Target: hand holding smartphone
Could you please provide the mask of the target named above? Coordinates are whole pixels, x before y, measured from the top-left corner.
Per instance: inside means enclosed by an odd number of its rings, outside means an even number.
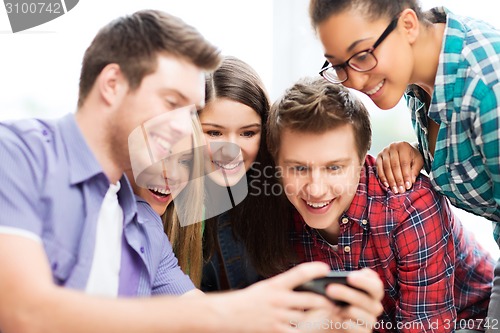
[[[317,278],[307,282],[299,286],[294,289],[296,291],[307,291],[319,294],[329,298],[337,305],[341,306],[345,306],[350,305],[346,302],[332,299],[326,295],[326,287],[330,284],[334,283],[341,284],[348,286],[351,288],[367,293],[365,291],[355,287],[349,285],[347,281],[347,277],[350,272],[346,271],[332,271],[326,276],[321,278]]]

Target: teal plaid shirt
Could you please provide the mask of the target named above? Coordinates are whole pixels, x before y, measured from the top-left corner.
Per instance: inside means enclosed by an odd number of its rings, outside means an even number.
[[[407,90],[406,100],[411,111],[413,124],[425,162],[425,167],[436,190],[447,196],[453,205],[496,222],[500,221],[500,32],[484,22],[456,15],[441,7],[432,10],[436,17],[446,17],[446,25],[432,99],[428,112],[419,95],[418,89]],[[439,125],[434,156],[429,152],[427,116]],[[500,223],[494,223],[494,237],[500,247]]]

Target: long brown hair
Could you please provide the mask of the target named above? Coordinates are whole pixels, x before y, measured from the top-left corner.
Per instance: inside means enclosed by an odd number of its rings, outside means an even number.
[[[179,196],[167,208],[165,212],[162,216],[164,230],[170,241],[181,268],[190,278],[197,288],[201,282],[203,258],[202,244],[203,238],[203,226],[202,222],[203,218],[204,186],[203,181],[204,168],[203,161],[203,152],[202,148],[204,144],[203,135],[198,119],[193,118],[193,160],[190,172],[190,180]],[[182,204],[176,206],[175,203]]]
[[[270,104],[267,92],[262,81],[253,68],[240,59],[230,56],[226,56],[217,70],[207,76],[206,83],[206,103],[219,98],[226,98],[243,104],[253,109],[261,117],[262,132],[259,150],[255,162],[247,172],[248,194],[244,200],[230,211],[231,217],[231,226],[235,237],[243,242],[249,249],[249,253],[254,253],[259,250],[258,242],[260,234],[260,226],[268,216],[283,217],[283,211],[278,207],[281,197],[272,195],[269,190],[274,184],[276,178],[272,177],[274,166],[272,159],[267,150],[266,137],[265,138],[266,125]],[[206,228],[204,238],[204,251],[205,259],[209,259],[213,253],[217,242],[217,217],[206,220]],[[285,248],[285,243],[281,244],[275,243],[276,247]],[[272,257],[272,250],[268,255]]]

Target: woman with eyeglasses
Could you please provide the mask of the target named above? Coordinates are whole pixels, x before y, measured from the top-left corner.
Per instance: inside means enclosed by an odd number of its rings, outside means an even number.
[[[424,165],[436,190],[448,197],[452,204],[494,222],[495,238],[500,245],[500,106],[500,32],[484,22],[455,14],[444,8],[436,8],[424,13],[416,0],[311,0],[309,9],[312,23],[322,43],[327,61],[320,73],[325,79],[365,93],[381,109],[393,108],[404,95],[411,111],[412,120],[419,143],[414,145],[404,142],[392,144],[378,155],[377,164],[380,179],[389,190],[400,194],[409,188]],[[489,321],[485,327],[494,331],[499,328],[500,312],[500,264],[496,266],[493,291],[489,307]]]

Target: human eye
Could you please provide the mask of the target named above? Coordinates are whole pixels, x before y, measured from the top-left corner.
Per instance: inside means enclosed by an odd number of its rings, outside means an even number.
[[[370,52],[366,51],[364,51],[357,53],[351,60],[351,61],[355,61],[357,63],[363,63],[369,61],[370,57]]]
[[[248,138],[250,138],[256,135],[257,133],[254,131],[245,131],[241,133],[241,136]]]
[[[165,102],[169,109],[173,110],[179,108],[179,104],[176,98],[170,97],[170,96],[165,98]]]
[[[306,173],[308,169],[307,166],[301,165],[293,165],[295,166],[290,166],[289,169],[292,173],[297,174],[302,174]]]
[[[336,65],[331,65],[331,67],[330,68],[335,71],[343,70],[345,66],[345,64],[340,64]]]
[[[218,137],[222,136],[222,133],[220,131],[214,130],[208,130],[204,132],[210,137]]]
[[[329,171],[329,172],[333,174],[337,174],[341,173],[343,169],[342,166],[336,165],[330,165],[325,168]]]
[[[189,168],[193,165],[193,157],[191,156],[187,156],[179,159],[178,163],[183,166]]]

